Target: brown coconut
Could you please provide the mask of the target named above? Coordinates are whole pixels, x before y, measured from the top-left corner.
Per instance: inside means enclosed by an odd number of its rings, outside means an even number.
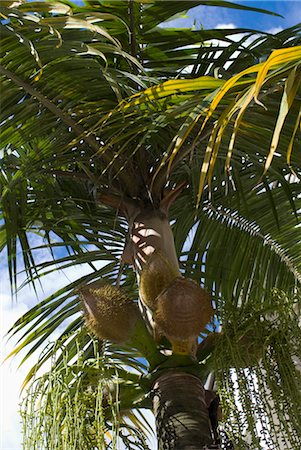
[[[179,276],[179,272],[178,268],[171,264],[165,256],[160,250],[156,250],[148,259],[140,274],[139,287],[139,294],[141,301],[153,311],[155,310],[156,304],[156,299],[160,293],[168,287],[174,279]]]
[[[172,342],[180,344],[181,341],[192,341],[203,331],[213,315],[213,310],[211,300],[211,296],[203,289],[192,280],[181,277],[178,277],[157,297],[156,308],[154,315],[154,320],[167,338]]]
[[[98,338],[110,340],[119,343],[127,341],[132,333],[139,316],[139,310],[135,303],[131,300],[118,288],[110,285],[106,285],[96,282],[79,289],[79,294],[83,304],[86,322],[88,326]]]

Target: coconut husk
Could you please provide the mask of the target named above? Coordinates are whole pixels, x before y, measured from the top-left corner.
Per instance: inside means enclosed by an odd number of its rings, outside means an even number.
[[[211,302],[211,296],[203,289],[192,280],[181,277],[177,277],[157,298],[154,319],[157,324],[164,334],[171,342],[190,341],[193,337],[197,337],[205,328],[210,321],[213,314],[213,310]]]
[[[118,288],[110,285],[106,285],[96,282],[79,289],[79,294],[83,304],[85,319],[88,326],[98,338],[110,340],[114,342],[121,343],[127,341],[133,330],[137,321],[140,316],[139,310],[135,303],[131,300]]]

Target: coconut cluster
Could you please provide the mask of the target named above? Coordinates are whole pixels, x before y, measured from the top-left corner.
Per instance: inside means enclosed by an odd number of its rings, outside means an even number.
[[[121,290],[116,287],[98,282],[96,282],[85,286],[79,290],[79,294],[82,301],[85,315],[85,319],[88,326],[97,337],[119,343],[127,341],[131,335],[140,316],[139,310],[135,303],[126,296]]]

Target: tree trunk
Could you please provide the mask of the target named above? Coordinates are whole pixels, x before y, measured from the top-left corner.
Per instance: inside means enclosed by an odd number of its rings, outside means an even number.
[[[200,379],[195,376],[185,372],[185,367],[181,369],[168,369],[158,377],[152,389],[153,409],[156,419],[158,446],[158,450],[201,450],[208,444],[212,442],[208,411],[205,399],[205,391]],[[159,251],[177,271],[180,271],[172,232],[167,215],[163,210],[146,209],[136,215],[130,227],[132,256],[139,284],[140,275],[153,253]],[[153,269],[154,279],[157,274],[163,277],[158,266],[157,270]],[[156,284],[156,279],[148,281],[152,284]],[[156,327],[155,322],[151,326]]]
[[[158,445],[158,450],[201,450],[208,444],[212,442],[209,421],[208,412],[205,400],[205,392],[201,382],[198,378],[190,374],[184,372],[171,370],[162,374],[156,381],[152,390],[153,406],[153,411],[155,415],[156,421]]]

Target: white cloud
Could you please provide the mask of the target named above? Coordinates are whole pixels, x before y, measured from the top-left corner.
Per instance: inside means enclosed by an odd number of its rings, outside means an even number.
[[[201,5],[196,7],[189,10],[189,15],[192,19],[196,21],[196,23],[208,29],[212,28],[216,28],[216,22],[218,19],[220,23],[227,23],[231,22],[231,12],[226,8],[215,7],[209,6]]]
[[[215,26],[216,29],[233,29],[237,28],[234,23],[220,23]]]
[[[18,412],[20,399],[19,394],[21,384],[29,368],[27,364],[24,368],[17,369],[17,362],[12,360],[9,362],[2,362],[13,347],[12,343],[7,343],[7,339],[1,336],[0,359],[0,450],[20,450],[21,446],[21,430],[20,417]],[[11,297],[2,291],[0,297],[1,306],[0,315],[0,324],[1,334],[6,331],[18,318],[28,310],[28,306],[21,301],[17,306],[12,304]]]
[[[225,8],[214,7],[210,6],[200,5],[189,10],[187,14],[170,21],[165,24],[159,26],[166,27],[177,27],[188,28],[195,27],[195,29],[205,28],[207,29],[216,28],[216,21],[218,20],[222,23],[228,24],[231,20],[231,12]]]
[[[282,27],[278,26],[279,27],[274,27],[268,30],[267,29],[267,33],[274,34],[276,34],[282,31],[283,29]]]

